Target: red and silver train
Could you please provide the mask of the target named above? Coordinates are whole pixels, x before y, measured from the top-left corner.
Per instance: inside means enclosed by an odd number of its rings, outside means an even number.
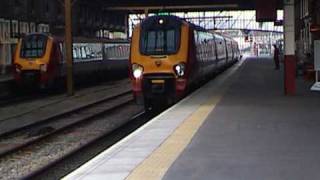
[[[66,74],[65,47],[63,38],[51,36],[46,34],[36,33],[25,35],[19,42],[16,49],[13,62],[14,70],[14,78],[17,84],[20,85],[37,86],[41,88],[51,87],[51,86],[56,84],[57,80],[65,78]],[[104,76],[110,75],[109,71],[117,72],[121,71],[126,73],[128,69],[128,63],[130,44],[127,40],[101,40],[95,39],[73,38],[73,70],[74,76],[87,76],[93,74]]]
[[[237,42],[232,39],[216,33],[211,33],[202,28],[175,16],[151,16],[136,26],[133,32],[131,44],[130,59],[130,75],[134,96],[136,100],[140,105],[142,103],[146,106],[156,106],[164,101],[165,104],[170,104],[175,102],[183,97],[189,89],[189,88],[212,75],[220,69],[240,59],[241,57]]]

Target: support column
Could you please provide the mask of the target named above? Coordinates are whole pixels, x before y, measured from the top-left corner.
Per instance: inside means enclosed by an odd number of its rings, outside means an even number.
[[[284,0],[284,42],[285,50],[284,55],[285,53],[284,62],[284,90],[286,95],[294,95],[296,92],[296,68],[295,47],[295,39],[294,10],[294,0]]]
[[[73,70],[72,43],[72,7],[71,0],[65,0],[65,40],[66,54],[67,72],[67,92],[69,96],[70,96],[74,95],[73,76]]]

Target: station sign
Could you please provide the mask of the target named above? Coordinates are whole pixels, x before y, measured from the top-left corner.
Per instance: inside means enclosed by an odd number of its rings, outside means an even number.
[[[314,43],[314,69],[316,73],[315,74],[316,77],[315,78],[316,80],[314,84],[311,88],[311,90],[316,91],[320,91],[319,73],[320,69],[320,40],[315,40]]]
[[[170,15],[170,13],[168,12],[158,12],[157,15]]]
[[[259,22],[275,22],[277,19],[277,13],[276,9],[277,5],[277,0],[267,0],[269,1],[262,0],[258,0],[260,1],[256,1],[256,21]]]
[[[283,20],[277,20],[274,22],[274,26],[283,26],[284,25]]]

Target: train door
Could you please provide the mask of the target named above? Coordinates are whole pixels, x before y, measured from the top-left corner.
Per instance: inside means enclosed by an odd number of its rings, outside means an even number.
[[[196,52],[195,69],[194,78],[197,79],[198,79],[199,75],[201,72],[201,65],[200,65],[202,56],[201,51],[202,51],[201,48],[201,39],[199,31],[194,30],[194,34],[195,44]],[[193,79],[192,81],[194,81]]]
[[[217,56],[216,45],[215,38],[213,34],[212,35],[212,56],[214,63],[215,65],[216,63]]]
[[[221,47],[221,58],[219,64],[220,62],[220,67],[224,66],[227,62],[227,57],[228,59],[227,54],[227,48],[225,39],[222,37],[220,41]]]
[[[225,37],[224,41],[225,45],[226,57],[226,65],[228,63],[230,58],[230,55],[229,50],[230,52],[229,43],[228,41]]]
[[[235,59],[235,48],[234,43],[232,40],[231,43],[232,55],[232,59],[230,60],[234,61]]]
[[[217,40],[214,34],[212,35],[213,37],[213,46],[214,58],[213,56],[214,60],[214,68],[217,69],[218,67],[218,52],[217,45],[218,47],[217,42]]]

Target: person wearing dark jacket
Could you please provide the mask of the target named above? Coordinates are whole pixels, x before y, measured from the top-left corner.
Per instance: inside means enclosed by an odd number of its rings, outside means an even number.
[[[274,57],[275,69],[278,70],[280,66],[280,65],[279,62],[280,64],[279,59],[279,49],[276,45],[272,45],[274,46]]]

